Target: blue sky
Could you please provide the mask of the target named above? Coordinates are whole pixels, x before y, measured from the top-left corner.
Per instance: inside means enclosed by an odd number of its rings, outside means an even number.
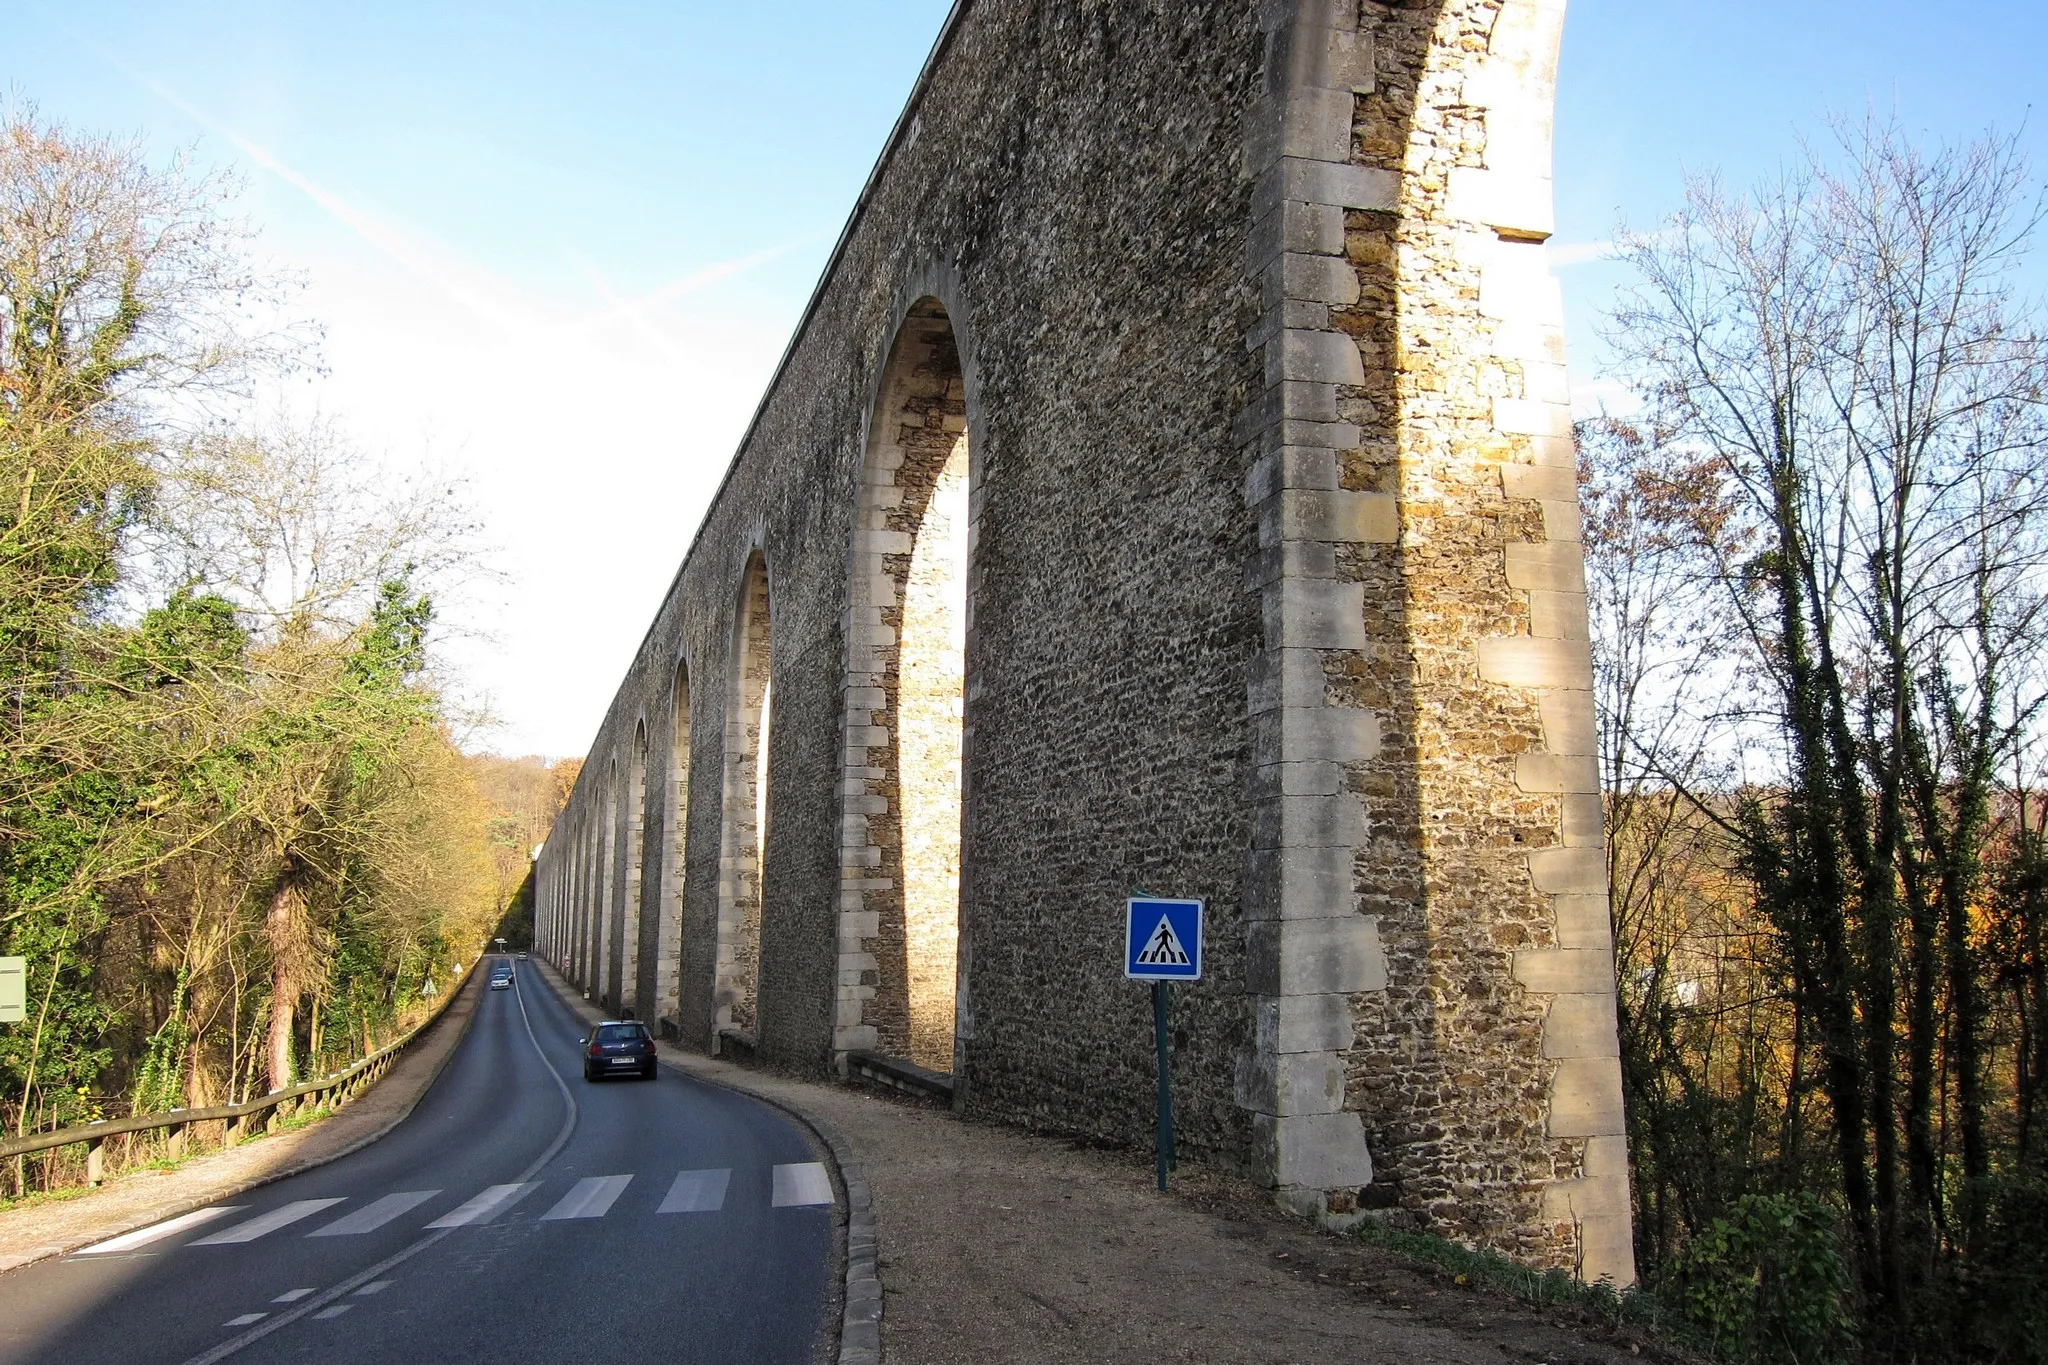
[[[242,170],[266,252],[307,280],[304,307],[326,325],[323,373],[294,381],[284,398],[337,414],[394,467],[426,459],[469,475],[510,582],[456,607],[489,635],[454,643],[450,662],[504,721],[488,744],[508,752],[580,751],[639,640],[946,11],[944,0],[783,0],[777,4],[358,3],[72,4],[9,14],[0,87],[79,128],[141,134],[159,152],[197,141],[200,160]],[[1683,168],[1720,167],[1739,184],[1797,154],[1797,135],[1828,109],[1894,108],[1908,128],[1950,138],[2028,122],[2048,41],[2048,7],[2039,0],[1986,0],[1961,12],[1884,0],[1570,0],[1557,115],[1558,262],[1582,401],[1607,400],[1594,321],[1621,274],[1591,258],[1619,219],[1646,226],[1677,206]],[[2035,119],[2026,136],[2039,170],[2048,170],[2048,136]]]

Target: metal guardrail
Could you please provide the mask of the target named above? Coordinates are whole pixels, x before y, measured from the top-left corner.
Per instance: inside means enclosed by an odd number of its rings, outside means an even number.
[[[167,1129],[172,1131],[172,1156],[181,1155],[187,1130],[196,1123],[225,1122],[220,1144],[224,1147],[250,1133],[259,1119],[265,1132],[304,1108],[318,1108],[338,1094],[345,1103],[384,1076],[400,1054],[444,1015],[474,974],[485,955],[481,954],[454,982],[429,1015],[396,1040],[340,1072],[237,1104],[111,1119],[0,1141],[0,1160],[81,1144],[86,1144],[86,1185],[99,1186],[105,1175],[105,1145],[108,1139],[130,1134]]]

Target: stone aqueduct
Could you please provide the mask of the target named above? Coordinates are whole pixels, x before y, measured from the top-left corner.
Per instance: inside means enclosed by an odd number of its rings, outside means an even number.
[[[701,1049],[741,1043],[770,1063],[828,1073],[860,1053],[893,1054],[954,1075],[956,1104],[972,1115],[1144,1144],[1151,1125],[1149,1000],[1120,974],[1121,901],[1133,887],[1209,900],[1207,979],[1174,997],[1175,1076],[1185,1147],[1330,1220],[1366,1210],[1591,1277],[1634,1278],[1583,578],[1558,293],[1547,271],[1551,97],[1564,0],[961,0],[943,31],[536,865],[539,949],[609,1010],[632,1010]]]

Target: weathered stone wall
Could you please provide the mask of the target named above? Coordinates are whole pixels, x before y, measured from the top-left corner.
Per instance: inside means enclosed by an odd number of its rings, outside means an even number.
[[[1251,1173],[1293,1204],[1339,1220],[1367,1207],[1540,1262],[1631,1278],[1576,509],[1556,295],[1544,271],[1550,94],[1562,0],[977,1],[957,9],[592,750],[585,777],[541,859],[545,952],[603,991],[606,887],[664,960],[652,968],[669,1028],[700,1047],[738,1033],[774,1063],[826,1071],[853,1049],[885,1049],[943,1066],[947,858],[957,858],[957,973],[950,1052],[962,1107],[989,1117],[1143,1143],[1151,1130],[1148,996],[1120,975],[1121,900],[1134,888],[1208,899],[1207,978],[1174,994],[1175,1088],[1190,1151]],[[945,577],[918,553],[948,522],[932,510],[964,434],[968,560],[963,632],[931,615]],[[636,839],[605,805],[644,725],[649,760]]]

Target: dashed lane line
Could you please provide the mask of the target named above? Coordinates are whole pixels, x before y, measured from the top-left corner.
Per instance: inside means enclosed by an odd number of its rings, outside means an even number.
[[[261,1320],[269,1316],[267,1312],[254,1312],[243,1314],[229,1320],[223,1325],[229,1327],[245,1327]]]
[[[350,1310],[355,1305],[343,1303],[331,1306],[313,1314],[314,1320],[326,1320],[338,1317]]]
[[[453,1228],[433,1229],[417,1242],[298,1306],[259,1324],[209,1350],[187,1360],[183,1365],[215,1365],[277,1330],[331,1304],[449,1236]],[[519,1177],[523,1183],[546,1166],[565,1147],[575,1129],[580,1114],[573,1095],[534,1033],[521,991],[515,981],[515,994],[530,1043],[553,1079],[565,1105],[564,1121],[553,1141]]]
[[[345,1201],[339,1197],[294,1201],[269,1212],[188,1244],[192,1246],[225,1245],[247,1243]]]
[[[275,1304],[287,1304],[295,1302],[317,1292],[316,1288],[309,1287],[290,1290],[274,1298],[270,1301]]]

